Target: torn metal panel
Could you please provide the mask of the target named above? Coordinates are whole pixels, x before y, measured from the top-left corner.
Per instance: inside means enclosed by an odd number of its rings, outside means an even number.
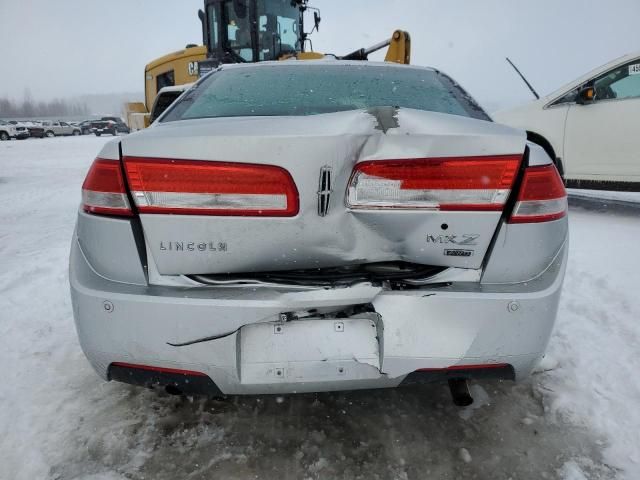
[[[476,269],[480,267],[500,218],[500,211],[419,211],[349,210],[345,195],[354,166],[359,162],[384,159],[520,154],[524,152],[526,139],[523,133],[494,123],[459,116],[391,107],[295,117],[243,118],[226,118],[170,122],[149,130],[142,136],[130,136],[122,140],[123,156],[154,157],[277,165],[291,173],[299,195],[299,213],[293,217],[251,217],[145,214],[140,215],[149,254],[160,275],[233,273],[321,268],[370,262],[403,261],[426,265]],[[444,233],[450,236],[472,235],[476,239],[464,256],[447,255]],[[331,195],[318,196],[320,177],[328,168],[331,172]],[[318,214],[320,200],[328,202]],[[440,227],[448,224],[446,233]]]

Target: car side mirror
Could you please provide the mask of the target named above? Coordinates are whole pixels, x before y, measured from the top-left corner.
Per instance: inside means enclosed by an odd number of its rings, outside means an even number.
[[[595,100],[595,88],[592,86],[585,86],[580,89],[577,96],[576,101],[577,104],[583,105],[591,103]]]

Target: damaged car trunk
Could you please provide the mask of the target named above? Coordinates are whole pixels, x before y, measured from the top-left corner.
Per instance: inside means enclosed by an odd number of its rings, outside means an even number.
[[[212,280],[232,280],[257,271],[256,280],[306,279],[316,269],[320,279],[339,281],[349,276],[382,278],[381,269],[405,271],[408,278],[439,271],[436,267],[479,268],[490,244],[520,166],[526,138],[521,133],[487,122],[456,116],[407,109],[383,108],[299,117],[189,120],[152,129],[145,138],[132,136],[122,141],[123,162],[129,186],[139,212],[148,251],[161,275],[209,275]]]

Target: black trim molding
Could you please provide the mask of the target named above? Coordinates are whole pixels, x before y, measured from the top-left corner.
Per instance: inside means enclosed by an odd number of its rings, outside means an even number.
[[[640,192],[640,182],[613,181],[597,180],[566,179],[565,182],[566,188],[602,190],[634,192]]]

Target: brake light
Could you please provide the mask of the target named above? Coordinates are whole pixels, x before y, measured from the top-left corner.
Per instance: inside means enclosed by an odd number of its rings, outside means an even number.
[[[133,215],[127,195],[126,187],[119,161],[96,158],[93,163],[86,177],[82,187],[82,201],[84,211],[90,213],[123,216],[131,216]]]
[[[355,209],[412,209],[498,211],[502,210],[510,192],[521,161],[521,155],[504,155],[502,156],[438,158],[368,161],[356,165],[348,190],[348,206]]]
[[[298,191],[289,172],[280,167],[269,165],[245,164],[211,161],[183,160],[125,157],[124,164],[130,189],[135,203],[141,213],[159,213],[191,215],[262,216],[295,216],[299,209]]]
[[[528,167],[525,171],[523,180],[515,207],[509,223],[535,223],[556,220],[565,216],[568,208],[566,191],[562,180],[555,166],[551,165]]]

